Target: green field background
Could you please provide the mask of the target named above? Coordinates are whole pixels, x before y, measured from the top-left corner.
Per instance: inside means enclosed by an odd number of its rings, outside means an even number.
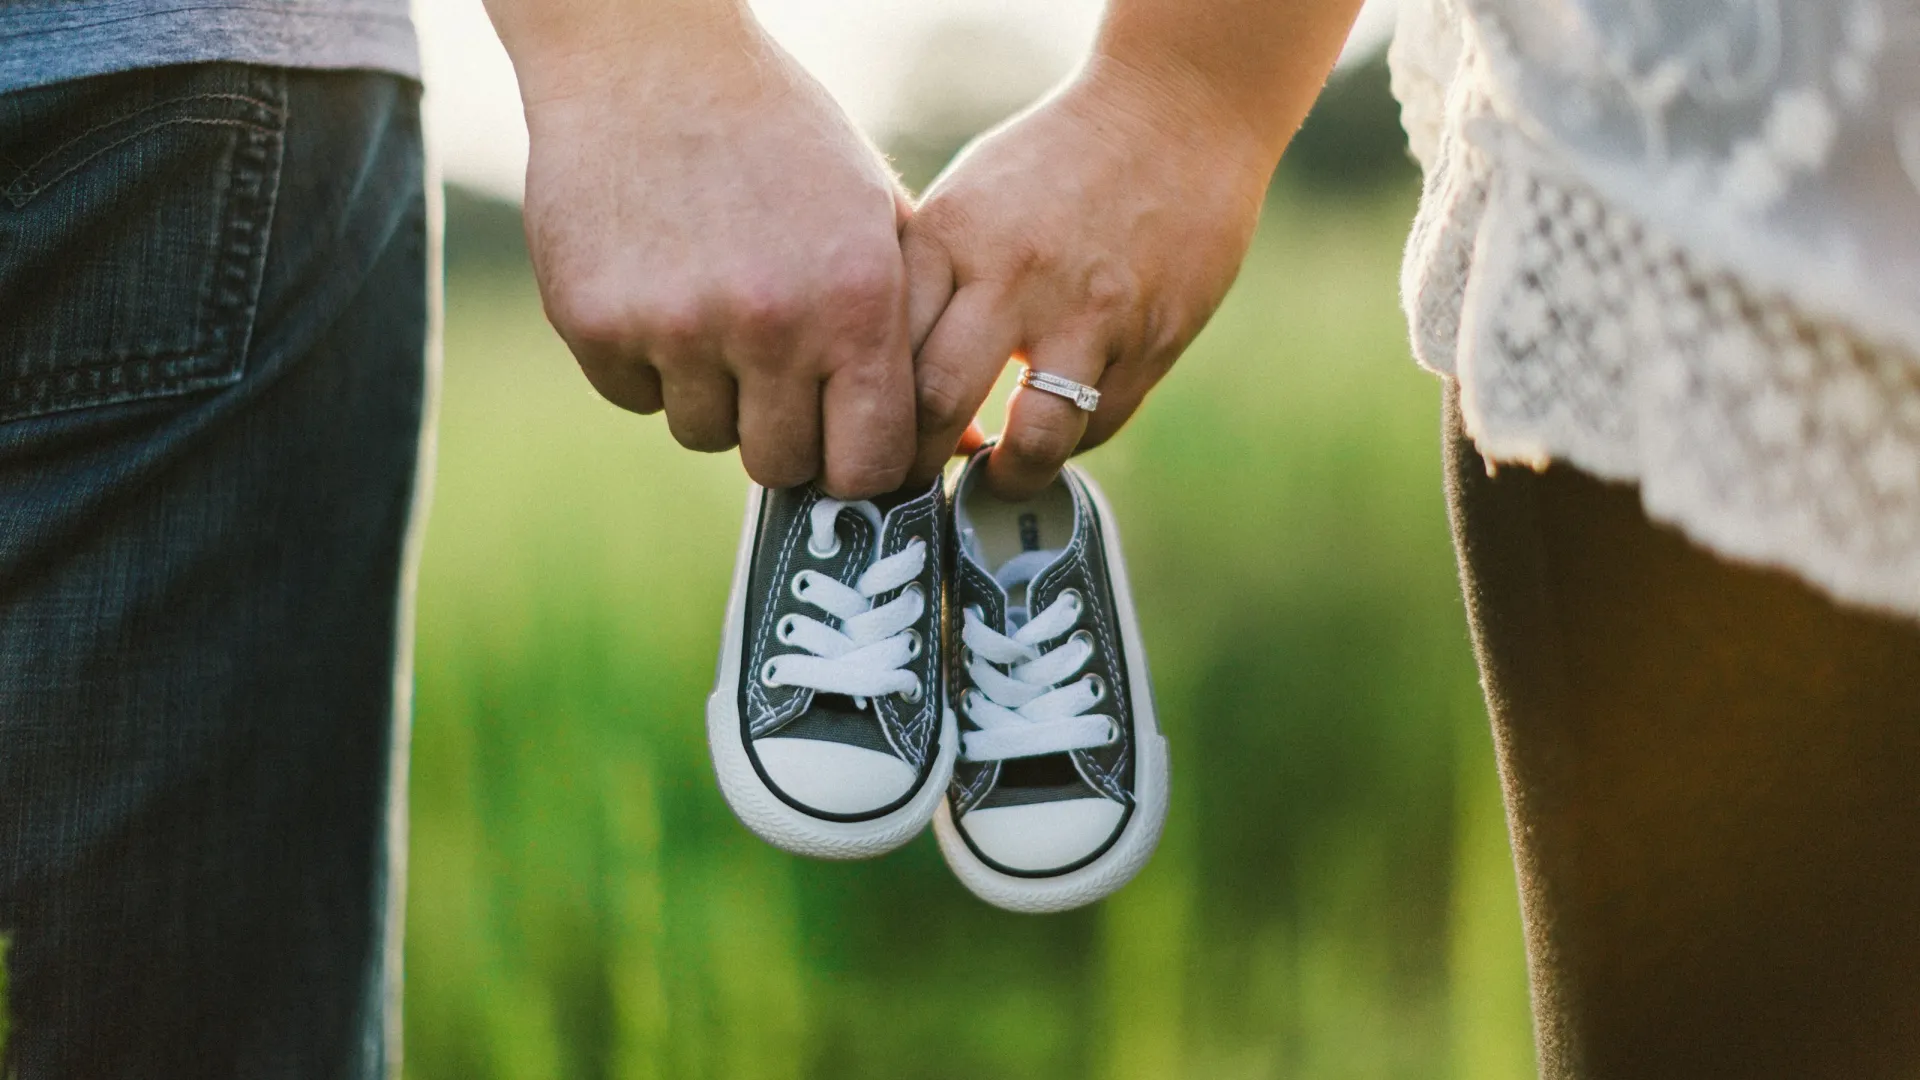
[[[867,864],[809,863],[761,845],[731,818],[712,781],[702,725],[746,481],[735,458],[679,450],[660,419],[627,415],[595,398],[546,324],[525,268],[510,258],[457,258],[451,268],[437,491],[421,577],[407,954],[407,1074],[417,1080],[512,1078],[954,1078],[1434,1078],[1516,1080],[1533,1075],[1523,955],[1498,790],[1447,538],[1439,474],[1438,383],[1410,363],[1394,283],[1413,196],[1399,185],[1375,197],[1276,196],[1245,270],[1221,312],[1120,439],[1082,460],[1110,493],[1124,536],[1174,767],[1175,796],[1165,842],[1142,876],[1109,901],[1065,916],[1012,916],[976,902],[947,875],[930,836]]]

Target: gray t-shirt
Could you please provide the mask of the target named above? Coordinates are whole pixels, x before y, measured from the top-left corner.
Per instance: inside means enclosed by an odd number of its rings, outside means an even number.
[[[407,0],[0,0],[0,93],[93,75],[190,62],[231,61],[311,69],[372,69],[418,78],[419,56]]]

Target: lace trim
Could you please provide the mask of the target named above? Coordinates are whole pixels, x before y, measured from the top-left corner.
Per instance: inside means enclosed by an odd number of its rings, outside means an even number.
[[[1809,316],[1787,300],[1758,292],[1736,276],[1712,267],[1579,183],[1535,162],[1502,160],[1497,170],[1482,153],[1455,152],[1441,193],[1430,189],[1406,272],[1408,314],[1423,363],[1459,378],[1467,428],[1489,460],[1536,464],[1561,459],[1604,478],[1638,483],[1647,512],[1724,556],[1789,569],[1846,602],[1920,617],[1920,358],[1901,348],[1865,342],[1838,322]]]

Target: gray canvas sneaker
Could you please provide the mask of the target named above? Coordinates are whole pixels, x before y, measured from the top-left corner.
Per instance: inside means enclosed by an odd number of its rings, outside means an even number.
[[[1092,480],[1070,465],[1049,489],[1027,502],[1007,503],[990,496],[981,482],[987,451],[980,452],[962,470],[954,495],[954,551],[949,589],[949,697],[960,724],[961,753],[934,824],[943,854],[956,875],[973,893],[998,906],[1027,913],[1064,910],[1101,899],[1134,877],[1156,846],[1167,808],[1168,754],[1156,724],[1147,664],[1111,511]]]
[[[780,490],[751,487],[726,618],[716,686],[708,702],[708,735],[719,786],[736,816],[762,839],[794,853],[830,859],[876,856],[904,843],[926,826],[950,778],[956,747],[954,723],[943,693],[941,601],[947,513],[944,485],[937,481],[928,489],[850,503],[831,498],[812,485]]]

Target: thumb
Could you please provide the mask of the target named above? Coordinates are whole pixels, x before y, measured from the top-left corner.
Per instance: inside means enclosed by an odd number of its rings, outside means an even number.
[[[916,357],[953,296],[955,281],[951,254],[942,240],[931,230],[924,227],[916,220],[908,220],[902,230],[902,255],[906,272],[909,341]]]
[[[902,232],[913,215],[914,208],[911,196],[900,183],[897,179],[893,185],[894,206],[896,218],[896,232]]]

